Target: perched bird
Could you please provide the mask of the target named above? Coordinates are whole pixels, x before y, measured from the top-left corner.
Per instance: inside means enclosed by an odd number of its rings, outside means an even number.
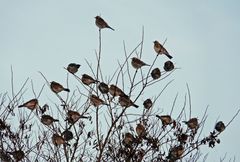
[[[95,20],[96,18],[95,23],[99,29],[99,30],[105,28],[109,28],[113,30],[114,32],[114,29],[109,26],[104,20],[104,18],[103,20],[100,16],[96,16],[95,18]]]
[[[169,115],[160,115],[162,116],[156,115],[156,117],[160,119],[162,123],[163,127],[164,126],[171,124],[173,122],[171,116]]]
[[[143,137],[146,136],[146,132],[145,128],[142,124],[138,123],[140,124],[137,124],[136,128],[136,132],[139,137]]]
[[[62,134],[63,137],[65,141],[68,141],[73,139],[73,133],[71,131],[67,130],[65,130]]]
[[[130,133],[125,133],[124,137],[123,142],[126,146],[131,146],[133,144],[134,140],[134,136]]]
[[[126,95],[125,94],[120,88],[115,85],[111,84],[113,85],[110,85],[109,92],[113,97],[118,96]]]
[[[99,91],[103,94],[107,94],[109,92],[109,88],[107,84],[103,82],[99,83],[98,87]]]
[[[0,131],[6,129],[8,126],[5,121],[5,120],[0,119]],[[1,151],[1,150],[0,149],[0,151]]]
[[[33,110],[38,107],[38,100],[36,99],[32,99],[23,104],[19,106],[18,107],[18,108],[25,107],[31,110]]]
[[[65,88],[60,84],[54,81],[53,80],[50,84],[50,86],[51,90],[55,93],[58,93],[62,91],[70,92],[71,91],[67,88]]]
[[[132,66],[136,69],[138,69],[142,67],[143,66],[151,66],[147,64],[141,60],[135,57],[133,57],[131,63]]]
[[[22,160],[25,156],[25,153],[21,150],[17,150],[12,152],[6,152],[8,153],[13,156],[13,157],[17,162]]]
[[[88,118],[88,117],[81,115],[80,114],[80,113],[76,111],[68,110],[67,115],[67,121],[72,124],[74,124],[76,122],[81,118]]]
[[[173,70],[174,69],[174,65],[171,61],[167,61],[164,63],[164,67],[163,67],[165,71],[168,71],[166,72]]]
[[[90,76],[86,74],[83,74],[81,80],[83,83],[83,84],[88,85],[93,84],[91,83],[96,83],[97,81]]]
[[[140,107],[139,106],[133,103],[134,102],[130,100],[129,96],[123,95],[124,96],[120,96],[119,99],[119,104],[123,107],[127,107],[125,108],[132,106],[134,106],[136,108]]]
[[[97,107],[103,104],[105,104],[105,102],[97,96],[93,94],[90,96],[90,101],[93,106]]]
[[[75,74],[78,70],[80,66],[80,64],[72,63],[70,63],[67,68],[68,72],[73,73],[71,74]]]
[[[226,127],[224,123],[222,121],[218,121],[220,122],[217,122],[215,126],[215,130],[217,130],[219,132],[223,132],[224,131]]]
[[[184,147],[181,145],[177,146],[176,146],[170,149],[169,154],[167,158],[171,160],[176,161],[177,159],[181,159],[179,158],[183,155],[184,151]]]
[[[146,99],[143,103],[144,108],[146,109],[150,109],[152,107],[153,103],[151,99]]]
[[[53,118],[52,116],[48,115],[42,115],[41,120],[42,123],[48,126],[50,125],[54,122],[58,122],[59,120]]]
[[[187,123],[188,128],[193,129],[197,129],[199,125],[198,123],[198,119],[196,118],[192,118],[187,121],[183,121],[186,125]]]
[[[172,57],[164,47],[156,40],[152,43],[154,43],[154,49],[157,54],[164,54],[170,59],[172,59]]]
[[[53,133],[52,140],[53,144],[56,146],[63,144],[65,144],[70,145],[67,143],[66,142],[63,137],[59,135],[56,133],[54,135]]]
[[[181,134],[180,134],[176,137],[178,137],[178,141],[181,143],[185,143],[187,141],[188,137],[188,135],[183,133]]]
[[[159,68],[156,68],[152,70],[151,72],[151,76],[155,81],[155,79],[159,79],[161,76],[161,72]]]

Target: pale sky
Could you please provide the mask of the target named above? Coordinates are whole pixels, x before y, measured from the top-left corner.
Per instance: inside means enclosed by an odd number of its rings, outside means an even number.
[[[187,0],[180,1],[176,0],[171,1],[155,0],[151,1],[123,0],[114,2],[105,0],[97,1],[77,1],[49,0],[33,1],[29,0],[13,1],[0,0],[0,67],[1,81],[0,92],[2,93],[10,90],[11,66],[13,67],[15,82],[15,88],[19,89],[27,77],[31,78],[39,90],[44,81],[37,71],[44,73],[49,80],[56,80],[64,83],[66,76],[66,71],[62,68],[73,62],[80,63],[82,67],[80,74],[85,70],[89,70],[84,59],[94,62],[95,52],[98,48],[98,30],[95,24],[95,15],[101,15],[115,31],[103,30],[103,61],[107,64],[103,65],[105,75],[112,74],[111,68],[118,60],[123,60],[124,55],[123,48],[123,39],[126,43],[128,52],[132,50],[141,40],[142,27],[144,26],[144,41],[143,58],[145,62],[149,62],[155,57],[153,49],[153,41],[158,39],[161,43],[167,38],[165,46],[173,57],[173,61],[180,69],[175,71],[169,80],[174,79],[169,89],[170,94],[175,95],[166,97],[164,111],[170,105],[177,92],[182,99],[187,91],[186,84],[188,82],[191,92],[193,114],[200,117],[205,109],[209,105],[208,117],[205,130],[212,129],[217,118],[227,123],[240,107],[240,75],[238,71],[240,67],[240,56],[239,52],[240,32],[240,1],[232,0],[191,1]],[[240,117],[237,117],[234,121],[221,136],[221,143],[214,148],[209,150],[209,156],[208,161],[217,161],[227,153],[227,159],[236,157],[236,161],[240,161],[240,157],[238,148],[240,131],[239,127]]]

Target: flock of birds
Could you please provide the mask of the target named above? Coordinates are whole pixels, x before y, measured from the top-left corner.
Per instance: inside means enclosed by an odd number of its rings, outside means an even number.
[[[87,74],[82,74],[81,80],[83,84],[89,86],[92,84],[97,84],[99,91],[103,94],[109,94],[114,97],[118,97],[118,102],[122,107],[126,108],[132,106],[136,108],[140,107],[132,101],[129,96],[124,93],[119,87],[113,84],[109,85],[103,82],[100,82]],[[55,132],[52,137],[52,141],[54,145],[69,144],[65,141],[70,141],[73,137],[72,131],[67,130],[60,135]],[[66,119],[69,123],[73,124],[77,122],[81,118],[87,118],[76,111],[68,110]],[[54,81],[50,82],[50,88],[53,92],[57,94],[63,91],[70,92],[70,90],[59,83]],[[164,47],[158,41],[154,41],[154,50],[158,55],[162,54],[166,55],[170,60],[172,57]],[[25,107],[31,110],[34,110],[39,107],[38,99],[32,99],[17,107]],[[131,58],[131,64],[134,69],[139,69],[145,66],[151,66],[136,57]],[[107,105],[107,103],[94,94],[90,95],[90,102],[93,106],[97,107],[101,105]],[[53,116],[43,114],[41,117],[41,122],[45,125],[49,126],[53,124],[53,122],[58,122],[59,120],[52,117]],[[174,121],[170,115],[161,115],[163,116],[156,115],[157,118],[161,120],[163,127],[174,123]],[[99,30],[106,28],[114,29],[107,24],[99,15],[94,18],[96,19],[95,23]],[[197,118],[192,118],[184,122],[190,130],[198,129],[199,125]],[[75,63],[70,63],[66,68],[68,72],[75,75],[78,71],[80,65]],[[146,136],[146,129],[143,124],[139,123],[136,127],[136,132],[139,137],[143,137]],[[134,136],[129,132],[125,134],[123,142],[127,145],[131,145],[134,140]],[[159,79],[161,75],[161,72],[159,68],[154,68],[151,73],[151,77],[154,79]],[[174,69],[174,64],[170,61],[166,61],[164,67],[164,71],[170,71]],[[222,132],[225,128],[224,122],[219,121],[215,126],[215,131]],[[144,109],[150,109],[153,105],[152,99],[148,99],[143,102]],[[179,148],[176,148],[176,151],[183,150],[180,144]],[[185,141],[188,137],[183,138]]]

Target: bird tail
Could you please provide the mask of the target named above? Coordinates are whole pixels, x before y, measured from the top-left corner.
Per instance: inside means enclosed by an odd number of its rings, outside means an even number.
[[[160,119],[162,118],[158,115],[155,116]]]
[[[18,108],[24,107],[24,105],[19,105]]]
[[[189,122],[187,121],[181,121],[186,124]]]
[[[170,59],[174,58],[173,57],[167,53],[164,54]]]
[[[54,119],[54,122],[59,122],[59,120],[58,119]]]
[[[87,119],[89,118],[89,116],[85,116],[81,115],[80,118]]]
[[[109,28],[114,31],[114,29],[112,27],[108,26],[106,27]]]
[[[134,106],[136,108],[140,107],[139,106],[135,104],[131,105]]]
[[[67,92],[70,92],[70,89],[66,88],[62,89]]]

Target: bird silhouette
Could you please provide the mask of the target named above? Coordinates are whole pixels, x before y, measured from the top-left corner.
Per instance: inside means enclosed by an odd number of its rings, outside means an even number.
[[[105,104],[105,102],[97,96],[93,94],[90,96],[90,101],[93,106],[97,107],[103,104]]]
[[[162,116],[156,115],[156,117],[160,119],[162,123],[163,127],[164,126],[171,124],[173,122],[171,116],[169,115],[160,115]]]
[[[151,99],[146,99],[143,103],[144,108],[146,109],[150,109],[152,107],[153,103]]]
[[[107,94],[109,92],[109,88],[107,84],[103,82],[99,83],[98,87],[99,91],[103,94]]]
[[[152,70],[151,73],[151,77],[155,80],[160,78],[161,76],[161,72],[159,68],[156,68]]]
[[[174,65],[171,61],[167,61],[164,63],[164,67],[163,67],[165,71],[168,71],[166,72],[173,70],[174,69]]]
[[[77,72],[80,66],[80,64],[72,63],[70,63],[67,68],[68,72],[74,74]]]
[[[69,145],[64,139],[63,137],[56,133],[54,135],[53,133],[52,140],[53,144],[56,146],[63,144],[65,144]]]
[[[219,132],[223,132],[224,131],[226,127],[224,123],[222,121],[218,121],[220,122],[217,122],[215,126],[215,130],[217,130]]]
[[[143,126],[140,122],[139,124],[137,124],[136,128],[136,132],[139,137],[143,137],[146,136],[146,131],[144,125]]]
[[[62,134],[63,137],[65,141],[69,141],[73,139],[73,133],[69,130],[65,130]]]
[[[80,114],[80,113],[76,111],[68,110],[67,115],[67,119],[66,119],[69,123],[73,124],[79,120],[81,118],[85,118],[85,119],[89,117],[85,116],[84,116]]]
[[[32,99],[23,104],[18,106],[18,108],[25,107],[31,110],[33,110],[38,107],[38,100],[36,99]]]
[[[90,76],[86,74],[83,74],[81,80],[83,84],[88,85],[92,84],[93,83],[97,83],[97,80],[94,79]]]
[[[124,137],[123,142],[125,145],[130,147],[133,143],[134,141],[134,137],[131,133],[127,132],[129,133],[125,133]]]
[[[42,115],[41,120],[42,123],[48,126],[52,124],[54,122],[58,122],[59,120],[58,119],[54,119],[52,116],[48,115]]]
[[[199,127],[198,120],[197,118],[192,118],[187,121],[183,121],[186,125],[187,123],[188,128],[193,129],[197,129]]]
[[[131,63],[132,66],[136,69],[138,69],[142,67],[143,66],[151,66],[147,64],[141,60],[135,57],[133,57]]]
[[[99,29],[100,31],[100,29],[109,28],[113,30],[114,32],[114,29],[108,25],[106,21],[102,18],[100,16],[96,16],[95,18],[95,20],[96,18],[95,23]]]
[[[156,40],[152,43],[154,43],[154,49],[157,54],[162,54],[166,55],[169,59],[172,59],[172,57],[164,47]]]
[[[175,146],[172,148],[170,148],[169,155],[166,157],[171,160],[169,161],[175,161],[181,157],[183,155],[184,151],[184,147],[181,145],[177,145],[179,146]]]
[[[132,106],[136,108],[140,107],[139,106],[135,104],[134,104],[132,100],[130,100],[129,96],[123,95],[124,96],[120,96],[119,99],[119,104],[123,107],[127,107],[125,108]]]
[[[120,88],[115,85],[111,84],[109,90],[109,92],[113,97],[118,96],[122,96],[126,94],[120,89]]]
[[[50,83],[50,87],[51,89],[54,93],[58,93],[63,91],[70,92],[70,91],[68,88],[64,88],[60,83],[53,81]]]

